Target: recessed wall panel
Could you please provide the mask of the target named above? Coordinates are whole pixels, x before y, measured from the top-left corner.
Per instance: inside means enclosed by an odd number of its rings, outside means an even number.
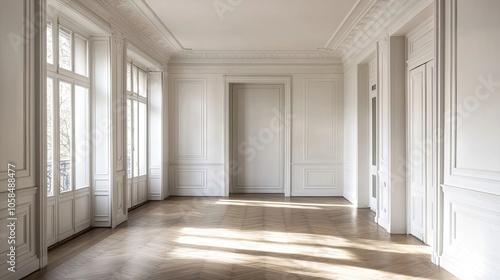
[[[206,96],[206,81],[197,79],[177,79],[175,82],[175,102],[176,150],[177,160],[186,160],[206,159]]]
[[[335,160],[337,157],[337,129],[336,124],[337,120],[336,103],[336,83],[332,80],[314,80],[305,80],[304,100],[305,124],[304,134],[305,152],[304,159],[308,160],[323,159]]]

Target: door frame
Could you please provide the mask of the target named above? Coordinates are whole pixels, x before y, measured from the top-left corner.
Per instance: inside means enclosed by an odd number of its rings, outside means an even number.
[[[223,192],[225,196],[229,196],[230,190],[230,184],[231,176],[230,171],[234,168],[231,166],[230,139],[231,130],[230,125],[230,100],[231,84],[262,84],[284,85],[284,117],[284,142],[284,176],[283,180],[284,186],[284,193],[285,197],[289,197],[291,193],[291,117],[291,88],[292,76],[263,76],[241,75],[224,75],[224,81],[225,86],[224,101],[224,168],[223,172],[224,184],[224,188]]]
[[[239,193],[254,193],[253,191],[257,193],[274,193],[284,194],[284,185],[283,187],[284,176],[284,122],[279,120],[284,114],[284,86],[281,84],[254,84],[230,84],[230,112],[229,116],[230,120],[230,154],[231,161],[235,166],[236,171],[231,174],[229,185],[230,190],[230,194]],[[281,191],[279,192],[269,191],[267,189],[255,186],[255,190],[250,191],[251,187],[245,190],[236,188],[238,185],[237,181],[239,176],[243,171],[241,160],[246,161],[246,159],[242,159],[237,147],[240,140],[238,130],[240,126],[240,117],[238,105],[239,103],[238,89],[278,89],[278,114],[276,117],[276,112],[273,112],[273,120],[277,117],[279,122],[278,139],[279,146],[278,149],[279,153],[278,160],[279,160],[278,167],[279,184]],[[269,97],[269,92],[265,94]],[[265,145],[267,143],[261,143]]]

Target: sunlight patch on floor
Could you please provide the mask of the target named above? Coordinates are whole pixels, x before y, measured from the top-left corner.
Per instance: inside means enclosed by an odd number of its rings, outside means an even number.
[[[283,208],[308,209],[319,210],[325,207],[334,207],[353,208],[353,206],[349,204],[326,204],[310,203],[288,202],[263,201],[251,200],[234,200],[220,199],[214,204],[223,205],[250,206],[261,207],[272,207]]]

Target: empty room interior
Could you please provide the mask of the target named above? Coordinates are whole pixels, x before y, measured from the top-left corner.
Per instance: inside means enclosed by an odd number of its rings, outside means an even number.
[[[498,279],[500,275],[500,124],[500,1],[493,0],[2,0],[0,12],[0,279],[470,279]]]

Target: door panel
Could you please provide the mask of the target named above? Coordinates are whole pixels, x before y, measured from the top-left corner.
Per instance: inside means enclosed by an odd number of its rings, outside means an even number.
[[[408,120],[408,158],[409,162],[408,169],[408,181],[410,193],[409,204],[409,209],[410,213],[409,219],[410,227],[409,232],[416,237],[423,240],[424,226],[424,200],[425,178],[426,174],[425,169],[426,164],[425,159],[426,155],[423,149],[426,136],[425,130],[426,112],[426,68],[425,64],[410,71],[409,77]]]
[[[283,109],[283,86],[277,85],[234,85],[232,93],[232,105],[233,117],[232,121],[233,157],[238,167],[236,174],[233,174],[232,187],[234,193],[283,193],[283,151],[284,144],[283,133],[284,127],[279,117]]]
[[[376,59],[373,59],[369,64],[369,71],[370,75],[369,80],[369,96],[370,100],[369,105],[369,117],[370,151],[370,176],[369,180],[370,188],[370,192],[369,205],[371,210],[375,212],[377,211],[378,179],[378,152],[377,145],[378,147],[377,134],[378,123],[377,114],[377,74]]]

